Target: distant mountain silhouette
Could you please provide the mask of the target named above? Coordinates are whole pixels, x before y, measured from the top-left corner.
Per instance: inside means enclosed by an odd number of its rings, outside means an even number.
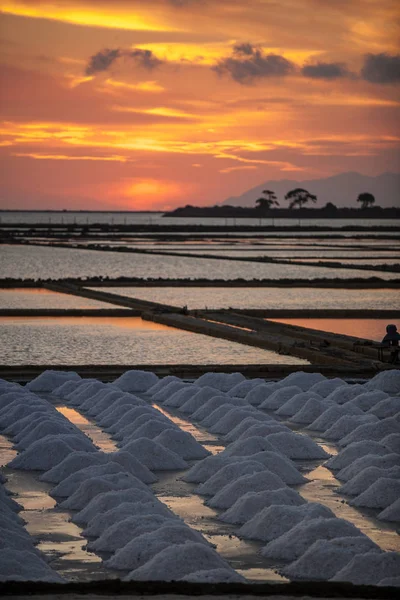
[[[288,207],[288,202],[284,200],[285,194],[293,188],[302,187],[318,197],[318,201],[313,207],[321,207],[330,202],[338,207],[359,208],[357,198],[360,193],[369,192],[375,196],[375,204],[383,208],[400,206],[400,173],[384,173],[376,177],[372,177],[353,172],[346,172],[327,178],[302,181],[285,179],[267,181],[245,192],[239,196],[230,197],[223,201],[221,205],[227,205],[247,207],[254,207],[263,190],[268,189],[273,190],[276,194],[281,208]]]

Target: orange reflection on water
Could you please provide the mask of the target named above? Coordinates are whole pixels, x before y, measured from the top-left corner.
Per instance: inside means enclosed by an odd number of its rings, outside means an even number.
[[[52,316],[46,317],[32,317],[0,317],[0,322],[16,322],[21,323],[26,322],[30,324],[41,325],[95,326],[111,326],[129,329],[144,330],[171,331],[177,329],[172,327],[151,321],[144,320],[140,317],[128,317],[84,316],[80,317],[72,316],[66,316],[56,317]],[[116,307],[110,304],[111,309]]]
[[[330,318],[326,319],[320,318],[304,318],[302,319],[290,318],[288,319],[269,319],[269,320],[286,324],[293,325],[320,331],[346,335],[363,339],[367,339],[380,342],[385,334],[386,325],[390,322],[397,322],[389,319],[338,319]]]

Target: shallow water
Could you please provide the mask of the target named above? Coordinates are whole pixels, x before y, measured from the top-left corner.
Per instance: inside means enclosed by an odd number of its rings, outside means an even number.
[[[108,309],[113,307],[108,303],[102,302],[68,294],[64,294],[44,289],[36,288],[15,288],[11,289],[0,289],[0,309],[6,309],[10,308],[15,309],[84,309],[91,308]]]
[[[373,340],[377,342],[381,341],[386,332],[386,326],[388,323],[388,319],[305,319],[269,319],[274,321],[303,327],[325,332],[329,332],[351,336],[363,339]]]

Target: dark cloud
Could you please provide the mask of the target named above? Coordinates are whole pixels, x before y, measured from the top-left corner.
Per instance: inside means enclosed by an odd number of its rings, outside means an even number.
[[[162,61],[155,56],[152,51],[135,48],[133,50],[109,49],[105,49],[92,56],[85,71],[86,75],[94,75],[97,73],[107,71],[112,64],[119,58],[122,57],[130,59],[133,59],[136,64],[144,69],[151,70],[161,65],[163,61]]]
[[[138,65],[148,70],[151,70],[161,65],[163,61],[162,61],[155,56],[152,51],[135,48],[134,50],[129,52],[128,56],[134,59]]]
[[[346,77],[350,74],[346,66],[342,63],[326,63],[320,62],[315,64],[304,65],[301,70],[302,75],[306,77],[318,79],[324,79],[331,80]]]
[[[256,47],[249,43],[244,43],[233,46],[232,56],[222,60],[212,67],[219,75],[228,74],[236,81],[242,84],[251,84],[257,79],[271,77],[281,77],[289,74],[294,71],[294,64],[282,56],[274,54],[265,55],[260,48]]]
[[[364,65],[361,71],[361,76],[363,79],[372,83],[388,84],[400,82],[400,55],[390,55],[386,53],[381,53],[379,54],[366,54],[364,61]]]
[[[93,75],[99,72],[106,71],[116,60],[121,54],[120,49],[104,49],[91,57],[88,65],[86,69],[86,75]]]

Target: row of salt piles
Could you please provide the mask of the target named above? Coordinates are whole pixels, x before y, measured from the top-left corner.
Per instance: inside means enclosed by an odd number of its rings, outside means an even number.
[[[377,410],[379,415],[395,408],[398,401],[393,395],[398,392],[398,373],[391,371],[376,377],[367,383],[351,385],[339,378],[328,379],[319,373],[296,372],[277,382],[266,382],[262,379],[246,380],[242,374],[206,373],[192,383],[184,383],[178,378],[171,376],[147,391],[150,398],[167,409],[173,408],[215,434],[223,435],[228,447],[218,455],[207,458],[193,467],[182,479],[200,484],[196,492],[210,497],[206,502],[209,506],[225,510],[218,518],[227,522],[242,525],[237,535],[268,542],[261,554],[269,559],[290,562],[281,572],[292,579],[328,579],[387,585],[398,583],[395,576],[400,557],[397,553],[384,552],[357,528],[349,522],[338,518],[327,508],[316,503],[305,503],[299,494],[288,487],[306,481],[292,462],[301,459],[325,459],[330,456],[309,437],[295,433],[284,424],[260,409],[275,411],[278,417],[289,416],[294,423],[312,426],[317,419],[327,419],[332,425],[345,415],[362,418],[359,424],[371,422],[371,415],[365,415],[360,406],[365,406],[372,397],[379,402],[392,398]],[[360,575],[359,566],[364,560],[371,565],[371,571]],[[359,404],[345,406],[344,397],[354,401],[359,396]],[[385,439],[393,448],[398,435],[392,431],[390,440]],[[372,421],[379,420],[378,415],[372,415]],[[398,460],[397,455],[390,458]],[[342,422],[347,427],[345,418]]]
[[[121,441],[119,450],[111,453],[78,451],[71,453],[60,461],[54,461],[40,479],[57,484],[50,492],[62,509],[72,511],[72,521],[84,528],[82,534],[88,538],[88,550],[107,553],[111,555],[104,563],[108,569],[127,572],[126,580],[175,580],[215,582],[246,581],[227,564],[201,534],[193,530],[159,501],[147,485],[158,479],[152,471],[173,470],[187,468],[187,459],[200,458],[209,454],[193,437],[182,431],[164,415],[132,392],[142,393],[159,379],[155,374],[142,371],[130,371],[112,384],[105,384],[97,380],[83,380],[75,373],[46,371],[28,385],[30,389],[51,394],[85,414]]]
[[[45,556],[36,546],[36,541],[24,527],[26,521],[18,514],[23,508],[11,496],[6,486],[8,478],[0,472],[0,581],[41,581],[62,583],[63,579],[52,569]],[[15,423],[14,417],[24,419],[34,410],[45,417],[47,404],[34,394],[28,392],[20,385],[0,379],[0,433],[5,434],[11,425]],[[31,428],[28,421],[28,433]]]

